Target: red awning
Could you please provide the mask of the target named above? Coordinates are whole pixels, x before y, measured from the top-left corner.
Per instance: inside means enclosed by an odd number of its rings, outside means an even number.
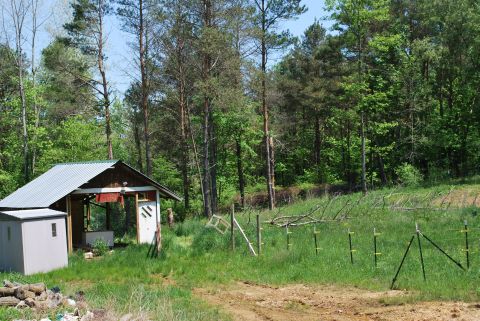
[[[101,194],[96,194],[96,198],[95,199],[97,203],[112,203],[120,202],[122,205],[123,207],[124,203],[124,198],[122,194],[120,193],[99,193]]]

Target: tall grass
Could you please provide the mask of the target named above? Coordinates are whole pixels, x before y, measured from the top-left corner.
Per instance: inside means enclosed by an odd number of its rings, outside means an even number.
[[[452,188],[447,185],[421,189],[385,190],[371,193],[366,197],[356,194],[336,198],[334,202],[327,198],[307,200],[284,208],[280,211],[260,211],[263,241],[262,254],[258,257],[251,257],[245,242],[236,232],[236,251],[231,251],[229,234],[221,235],[216,230],[205,228],[206,220],[194,219],[163,229],[163,253],[158,259],[147,259],[148,246],[130,246],[98,260],[85,261],[80,253],[71,257],[68,268],[27,277],[16,274],[0,274],[0,278],[28,282],[46,282],[48,286],[59,285],[64,293],[73,295],[78,290],[84,291],[90,307],[110,309],[117,316],[128,313],[156,320],[223,320],[228,318],[216,309],[208,306],[192,295],[192,288],[244,281],[273,284],[301,283],[346,285],[381,291],[389,289],[393,277],[411,237],[415,232],[415,223],[418,223],[423,233],[432,239],[453,257],[465,266],[463,222],[467,218],[469,226],[471,268],[465,272],[460,269],[424,239],[421,238],[426,271],[426,282],[422,277],[417,240],[415,239],[396,284],[396,288],[411,291],[408,300],[480,300],[480,222],[474,208],[439,207],[437,203],[425,204],[425,195],[444,195]],[[314,215],[325,218],[325,222],[290,228],[291,248],[287,249],[285,229],[267,223],[274,217],[305,214],[320,204],[323,208]],[[255,213],[250,213],[251,219],[249,224],[248,213],[238,213],[237,218],[252,242],[255,243]],[[393,210],[391,204],[395,204],[402,195],[409,195],[421,210]],[[0,320],[9,320],[20,316],[28,318],[30,312],[21,312],[11,309],[0,309]],[[378,238],[378,266],[374,268],[373,243],[373,227],[381,234]],[[347,230],[353,231],[354,264],[351,265]],[[313,227],[318,231],[319,255],[315,254]],[[473,190],[480,190],[477,185],[458,187]],[[341,221],[329,220],[340,211]],[[384,204],[383,195],[389,195],[389,203]]]

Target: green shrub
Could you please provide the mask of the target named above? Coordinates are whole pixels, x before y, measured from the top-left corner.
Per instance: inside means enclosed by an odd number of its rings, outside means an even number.
[[[17,186],[15,179],[13,175],[7,172],[0,169],[0,199],[4,198],[15,190]]]
[[[401,185],[406,186],[418,186],[423,180],[423,176],[417,168],[412,165],[407,163],[404,163],[396,169],[395,172],[398,177],[398,181]]]
[[[102,256],[106,254],[109,250],[109,247],[107,243],[102,239],[96,239],[93,243],[92,245],[93,249],[93,253],[97,256]]]

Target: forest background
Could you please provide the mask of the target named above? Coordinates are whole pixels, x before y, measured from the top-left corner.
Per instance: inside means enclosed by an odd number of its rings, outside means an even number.
[[[107,159],[122,159],[182,195],[185,201],[175,205],[175,211],[182,216],[196,214],[209,216],[234,202],[239,206],[262,205],[272,208],[285,200],[285,190],[323,190],[329,185],[341,186],[344,191],[368,190],[398,183],[416,185],[423,180],[436,181],[467,176],[479,173],[480,61],[480,4],[470,0],[329,0],[325,2],[290,0],[81,0],[55,3],[55,11],[44,10],[53,3],[40,0],[0,0],[0,199],[58,163]],[[297,27],[305,24],[307,16],[320,18],[311,22],[299,38],[288,31],[294,20]],[[118,24],[123,31],[111,37],[112,24]]]

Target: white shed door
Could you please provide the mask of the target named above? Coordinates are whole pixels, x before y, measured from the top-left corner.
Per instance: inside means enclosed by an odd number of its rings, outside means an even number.
[[[139,226],[138,230],[139,236],[139,243],[152,243],[155,235],[157,220],[157,206],[155,201],[148,201],[144,202],[139,202]]]

